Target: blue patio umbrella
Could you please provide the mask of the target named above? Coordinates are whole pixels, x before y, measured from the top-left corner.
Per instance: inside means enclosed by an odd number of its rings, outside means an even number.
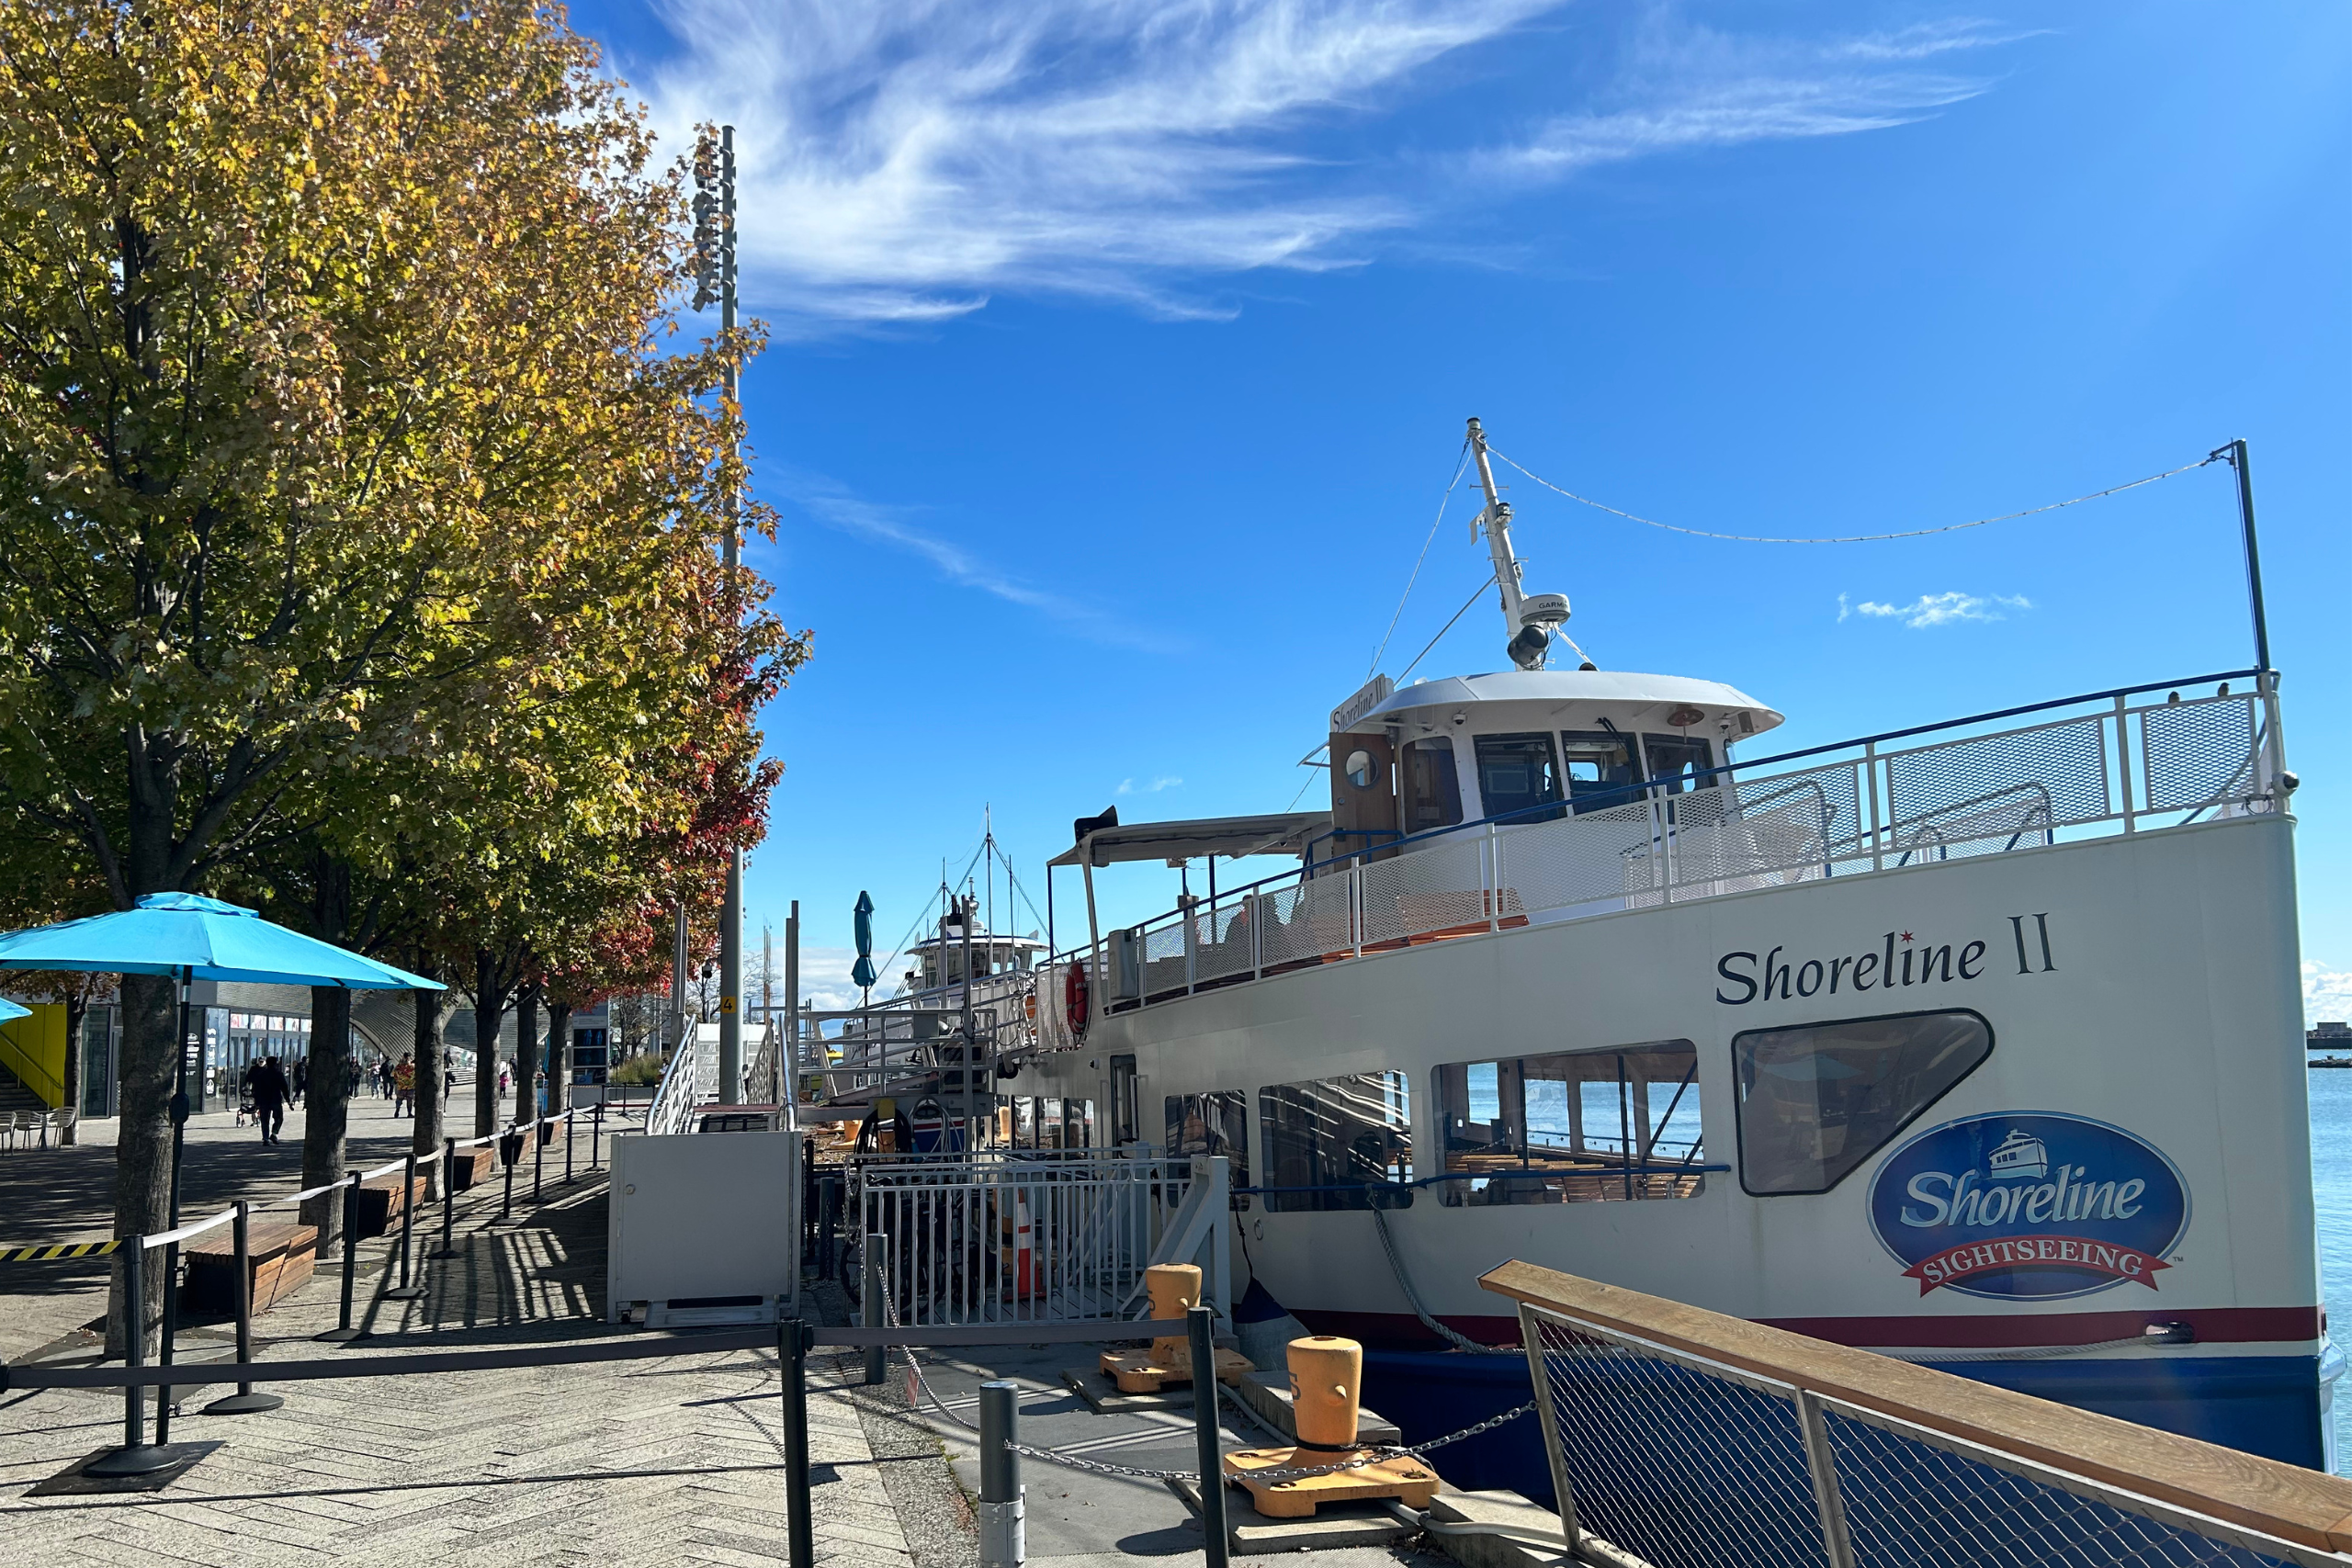
[[[869,893],[862,890],[854,910],[854,934],[857,957],[852,972],[853,983],[868,991],[876,982],[877,975],[872,960],[873,945],[872,918],[875,908]]]
[[[4,998],[0,998],[0,1023],[30,1015],[28,1010]]]
[[[179,1223],[179,1179],[187,1100],[188,986],[197,978],[363,989],[442,990],[440,984],[264,920],[253,909],[188,893],[158,893],[141,897],[134,908],[0,935],[0,970],[46,970],[172,976],[179,991],[180,1046],[176,1089],[170,1109],[174,1128],[170,1224]]]

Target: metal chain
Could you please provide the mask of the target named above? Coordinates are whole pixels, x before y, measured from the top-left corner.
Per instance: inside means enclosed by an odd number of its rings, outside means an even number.
[[[920,1390],[946,1418],[976,1435],[979,1428],[954,1412],[929,1384],[922,1365],[910,1346],[899,1346]],[[886,1321],[893,1329],[900,1326],[885,1269],[876,1269],[876,1279],[881,1292]]]
[[[1283,1481],[1324,1475],[1365,1467],[1400,1457],[1420,1457],[1429,1451],[1483,1434],[1534,1411],[1537,1405],[1532,1402],[1443,1437],[1416,1445],[1378,1445],[1334,1463],[1250,1472],[1247,1479],[1254,1481]],[[1159,1471],[1111,1464],[1057,1451],[1014,1443],[1006,1446],[1016,1453],[1089,1472],[1146,1480],[1201,1482],[1197,1471]]]

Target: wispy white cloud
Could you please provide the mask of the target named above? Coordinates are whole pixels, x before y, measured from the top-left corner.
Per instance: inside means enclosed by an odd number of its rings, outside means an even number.
[[[1182,785],[1183,782],[1181,777],[1170,776],[1158,776],[1140,785],[1134,778],[1123,779],[1114,793],[1119,795],[1159,793],[1166,789]]]
[[[884,504],[864,499],[832,479],[805,471],[769,469],[765,482],[811,517],[840,531],[895,548],[923,560],[942,578],[1038,614],[1089,641],[1149,652],[1173,652],[1178,645],[1130,619],[1031,584],[983,555],[918,526],[910,520],[922,509]]]
[[[1985,73],[1956,70],[1960,58],[2028,37],[1969,20],[1926,23],[1894,31],[1814,41],[1759,39],[1683,24],[1658,7],[1633,39],[1623,73],[1601,96],[1601,104],[1555,117],[1487,165],[1495,171],[1551,176],[1630,158],[1757,141],[1839,135],[1898,127],[1984,92],[1991,84]]]
[[[1774,137],[1826,135],[1896,124],[1983,89],[1946,62],[2006,39],[1979,23],[1948,23],[1798,44],[1746,39],[1687,24],[1668,0],[1636,8],[1624,25],[1596,21],[1590,87],[1560,87],[1561,107],[1530,129],[1474,131],[1501,152],[1329,152],[1333,128],[1385,130],[1444,57],[1521,31],[1562,0],[1036,0],[1015,7],[929,0],[664,0],[662,12],[678,48],[648,68],[622,60],[673,146],[703,119],[737,124],[746,291],[785,331],[943,320],[982,308],[995,290],[1051,291],[1114,299],[1165,316],[1220,315],[1231,308],[1203,292],[1218,279],[1272,269],[1309,271],[1361,265],[1380,243],[1418,243],[1468,192],[1460,172],[1474,164],[1515,180],[1551,178],[1601,161]],[[1497,56],[1481,68],[1507,73],[1513,59]]]
[[[1867,600],[1852,602],[1848,594],[1839,593],[1838,620],[1841,622],[1854,616],[1901,620],[1906,627],[1919,629],[1965,622],[1987,622],[2006,619],[2005,610],[2031,610],[2031,601],[2021,595],[1976,595],[1954,591],[1923,595],[1905,604]]]
[[[2352,969],[2335,968],[2306,959],[2301,964],[2306,1027],[2312,1027],[2320,1019],[2352,1020]]]

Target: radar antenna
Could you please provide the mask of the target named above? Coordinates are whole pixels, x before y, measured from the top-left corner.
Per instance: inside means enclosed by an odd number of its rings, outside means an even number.
[[[1473,522],[1473,537],[1481,525],[1485,526],[1510,639],[1506,649],[1517,669],[1538,671],[1545,667],[1554,628],[1569,620],[1571,610],[1566,595],[1552,593],[1529,595],[1522,592],[1521,570],[1510,537],[1511,505],[1500,499],[1490,466],[1486,437],[1478,417],[1468,419],[1468,439],[1487,504]]]

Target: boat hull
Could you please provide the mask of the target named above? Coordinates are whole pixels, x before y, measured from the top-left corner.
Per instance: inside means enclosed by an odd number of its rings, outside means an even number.
[[[1254,1180],[1268,1186],[1261,1089],[1363,1073],[1400,1072],[1409,1091],[1415,1190],[1384,1211],[1312,1209],[1261,1190],[1236,1218],[1240,1255],[1263,1288],[1304,1322],[1411,1356],[1434,1341],[1416,1306],[1480,1340],[1515,1341],[1516,1326],[1476,1277],[1510,1258],[1921,1361],[2033,1351],[2031,1359],[1954,1359],[1948,1370],[2303,1464],[2323,1462],[2325,1389],[2303,1061],[2291,818],[2274,813],[1869,873],[1487,932],[1334,962],[1098,1020],[1082,1050],[1034,1063],[1011,1092],[1110,1099],[1114,1057],[1132,1056],[1146,1138],[1157,1144],[1166,1100],[1214,1090],[1247,1090]],[[1435,1098],[1441,1064],[1689,1042],[1707,1169],[1685,1198],[1622,1201],[1448,1201]],[[1823,1192],[1756,1192],[1743,1165],[1736,1042],[1753,1032],[1923,1012],[1973,1014],[1990,1031],[1989,1054]],[[2048,1141],[2048,1155],[2018,1144],[1954,1190],[1942,1144],[1998,1136]],[[1983,1209],[2048,1210],[2052,1224],[1967,1230],[1954,1199],[1992,1191]],[[1962,961],[1915,977],[1907,953],[1950,946]],[[1860,995],[1837,956],[1878,957]],[[1942,1208],[1953,1213],[1945,1233],[1911,1233]]]

